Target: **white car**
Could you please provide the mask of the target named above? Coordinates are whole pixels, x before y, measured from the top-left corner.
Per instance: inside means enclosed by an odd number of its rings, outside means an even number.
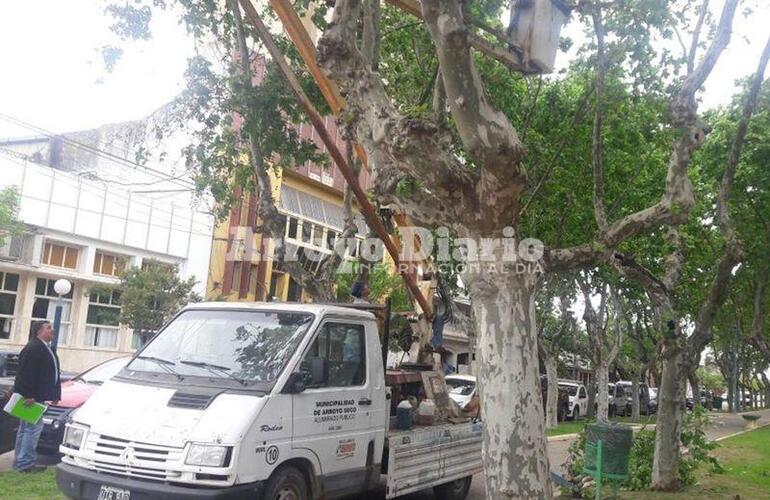
[[[558,383],[560,389],[566,390],[569,396],[569,418],[576,419],[583,415],[586,415],[587,411],[588,401],[587,392],[583,384],[575,381],[565,380],[560,380]]]
[[[450,375],[445,377],[447,387],[449,391],[449,395],[458,405],[462,409],[470,402],[477,393],[476,377],[469,375],[461,375]]]

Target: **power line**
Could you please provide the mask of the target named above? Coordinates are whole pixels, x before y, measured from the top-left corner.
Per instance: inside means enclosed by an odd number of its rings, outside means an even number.
[[[34,131],[47,137],[59,139],[68,144],[79,149],[88,151],[102,158],[119,164],[123,166],[128,166],[134,168],[141,168],[157,177],[170,182],[182,182],[191,186],[195,186],[192,182],[175,178],[160,170],[127,159],[95,147],[79,142],[64,135],[56,134],[40,127],[3,113],[0,113],[0,119],[18,126]]]

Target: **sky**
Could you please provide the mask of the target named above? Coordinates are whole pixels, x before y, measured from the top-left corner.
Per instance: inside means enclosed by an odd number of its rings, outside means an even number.
[[[93,128],[103,124],[143,118],[172,99],[182,88],[186,59],[193,54],[191,41],[172,13],[155,16],[153,23],[154,36],[150,41],[123,43],[125,54],[113,73],[106,73],[98,48],[116,42],[109,30],[109,20],[104,13],[105,0],[38,0],[34,2],[17,0],[3,3],[0,26],[0,112],[53,132],[63,132]],[[757,6],[751,17],[737,15],[733,39],[707,83],[703,97],[704,107],[712,107],[728,101],[734,89],[734,80],[754,71],[770,25],[770,0],[746,0]],[[0,121],[0,138],[34,135],[31,131]],[[721,8],[723,0],[711,1],[713,10]]]

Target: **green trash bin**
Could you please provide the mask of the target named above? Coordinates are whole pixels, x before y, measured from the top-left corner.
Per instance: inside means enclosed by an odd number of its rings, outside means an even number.
[[[602,484],[605,479],[609,479],[616,494],[619,482],[625,478],[628,472],[628,462],[633,439],[633,430],[628,426],[616,424],[593,423],[586,427],[586,444],[584,456],[584,472],[596,479],[596,499],[602,499]]]

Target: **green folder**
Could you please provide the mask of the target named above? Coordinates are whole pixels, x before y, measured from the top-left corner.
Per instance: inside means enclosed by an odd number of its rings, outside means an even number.
[[[21,395],[17,393],[13,393],[11,397],[5,406],[4,411],[22,420],[31,424],[37,424],[47,409],[47,405],[36,402],[29,406],[24,406],[25,398]]]

